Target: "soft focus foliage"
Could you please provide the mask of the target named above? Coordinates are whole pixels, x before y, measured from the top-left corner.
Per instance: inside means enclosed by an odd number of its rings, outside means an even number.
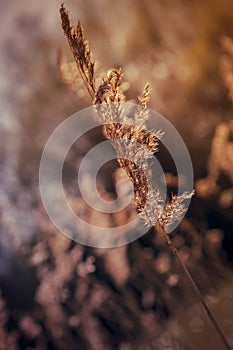
[[[129,350],[148,349],[203,349],[220,350],[222,346],[178,266],[160,238],[152,231],[137,241],[127,246],[107,250],[84,247],[71,241],[56,231],[45,214],[38,190],[38,166],[45,142],[56,126],[69,115],[91,104],[79,76],[75,74],[69,50],[60,28],[58,5],[55,1],[23,2],[10,1],[1,4],[1,82],[0,86],[1,106],[0,131],[1,138],[0,157],[0,236],[0,349],[102,350],[109,349]],[[233,56],[233,28],[232,19],[233,5],[231,0],[183,1],[141,0],[110,2],[105,0],[66,2],[74,21],[81,18],[97,60],[97,84],[106,77],[99,64],[107,71],[113,67],[124,67],[124,74],[122,88],[128,100],[138,96],[148,80],[152,90],[150,106],[165,115],[176,127],[184,139],[191,154],[195,172],[196,194],[187,216],[172,235],[173,241],[205,296],[206,301],[221,325],[229,341],[233,346],[233,309],[232,286],[233,237],[232,226],[233,198],[232,94]],[[97,132],[82,139],[81,144],[74,145],[67,156],[64,167],[64,186],[71,206],[92,223],[100,222],[105,227],[111,219],[119,225],[128,219],[128,212],[117,213],[114,217],[101,215],[87,206],[79,196],[76,186],[76,166],[93,143],[103,137]],[[108,173],[116,180],[123,176],[116,164],[109,164],[100,184],[104,197],[112,199],[115,195],[115,185]],[[165,149],[161,148],[157,156],[163,165],[170,190],[176,192],[177,181],[173,167]],[[72,91],[62,82],[59,70],[66,72],[66,83],[72,87]]]

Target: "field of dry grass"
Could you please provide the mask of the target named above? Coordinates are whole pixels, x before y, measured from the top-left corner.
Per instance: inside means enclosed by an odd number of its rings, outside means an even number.
[[[1,47],[0,70],[1,74],[0,93],[1,108],[0,129],[1,142],[0,155],[0,350],[12,349],[91,350],[160,350],[220,350],[225,348],[203,309],[180,265],[163,240],[153,229],[136,241],[118,248],[104,249],[83,246],[64,237],[51,223],[44,210],[38,188],[38,172],[41,155],[47,139],[58,124],[75,112],[89,106],[92,102],[78,73],[75,65],[69,64],[73,59],[62,30],[59,14],[59,5],[56,1],[33,3],[23,0],[20,4],[13,0],[7,3],[2,2],[0,43]],[[124,74],[121,86],[128,101],[135,102],[148,80],[151,88],[149,107],[163,114],[176,128],[184,140],[192,158],[196,192],[186,216],[170,237],[197,284],[208,306],[220,325],[229,343],[233,349],[233,275],[232,271],[233,253],[233,141],[233,28],[232,17],[233,5],[231,0],[193,1],[130,0],[111,3],[105,0],[72,2],[67,0],[66,4],[74,24],[80,18],[95,56],[97,80],[105,77],[108,70],[122,68]],[[101,132],[97,131],[84,140],[80,148],[74,145],[67,156],[64,166],[63,180],[65,190],[74,209],[83,213],[94,223],[108,219],[88,209],[76,189],[76,166],[93,143],[103,139]],[[157,157],[163,164],[170,190],[175,191],[176,182],[166,150],[161,148]],[[114,196],[114,184],[105,173],[103,178],[109,197]],[[116,178],[122,176],[115,163],[107,169]],[[118,223],[124,222],[126,214],[120,214],[113,219]]]

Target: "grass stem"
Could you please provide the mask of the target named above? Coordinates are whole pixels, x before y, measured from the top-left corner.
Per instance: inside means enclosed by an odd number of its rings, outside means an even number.
[[[178,251],[171,240],[166,232],[159,224],[155,224],[155,228],[157,232],[161,235],[171,251],[176,258],[184,272],[192,287],[203,307],[210,321],[221,339],[224,345],[227,350],[232,350],[232,349],[225,336],[221,328],[216,319],[210,310],[203,297],[196,283],[190,273],[188,269],[182,260]]]

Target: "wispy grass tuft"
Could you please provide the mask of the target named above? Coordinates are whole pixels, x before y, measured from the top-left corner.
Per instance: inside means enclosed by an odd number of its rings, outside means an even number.
[[[194,195],[194,191],[190,193],[184,193],[180,196],[175,196],[162,207],[161,198],[159,191],[153,189],[150,184],[151,173],[147,162],[158,149],[159,141],[163,134],[160,130],[148,132],[146,128],[146,123],[150,116],[148,108],[150,89],[148,82],[138,100],[139,107],[135,116],[135,125],[131,126],[125,125],[125,117],[117,107],[112,110],[113,107],[109,108],[109,104],[117,102],[119,103],[125,100],[124,94],[121,90],[121,83],[123,75],[121,69],[109,71],[107,75],[102,81],[100,85],[96,88],[95,69],[94,71],[95,63],[93,59],[89,44],[85,39],[83,29],[79,20],[76,29],[71,26],[68,12],[63,5],[60,6],[60,12],[63,30],[68,42],[78,69],[94,105],[96,105],[101,121],[109,123],[103,127],[103,133],[107,139],[114,140],[113,145],[115,147],[118,157],[118,163],[126,172],[133,185],[134,191],[134,202],[141,218],[149,227],[153,226],[158,233],[163,239],[181,266],[192,287],[199,299],[211,322],[222,341],[226,349],[230,350],[231,348],[223,332],[214,316],[209,309],[200,291],[170,238],[166,230],[169,225],[183,215],[185,210],[184,201]],[[135,142],[140,143],[142,147],[136,156],[136,163],[127,160],[134,152]]]

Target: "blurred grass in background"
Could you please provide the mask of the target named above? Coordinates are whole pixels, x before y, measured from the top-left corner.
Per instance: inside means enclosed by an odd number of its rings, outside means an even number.
[[[59,5],[56,1],[35,3],[23,0],[19,3],[12,0],[7,2],[1,1],[1,22],[0,99],[1,107],[0,130],[1,139],[0,154],[0,236],[0,286],[1,292],[0,349],[102,349],[201,349],[221,350],[222,346],[202,311],[186,280],[160,240],[151,232],[126,247],[104,250],[83,247],[65,238],[52,226],[43,209],[38,190],[38,166],[45,142],[56,126],[68,116],[90,104],[81,81],[77,78],[75,91],[71,91],[60,79],[57,61],[60,49],[70,62],[71,57],[60,26]],[[232,216],[233,212],[232,103],[229,93],[229,81],[224,63],[226,58],[233,63],[232,45],[223,45],[225,36],[233,38],[232,0],[174,1],[130,0],[114,2],[99,0],[67,1],[66,5],[71,13],[73,22],[80,18],[96,58],[100,78],[108,68],[122,67],[125,75],[125,87],[129,101],[135,99],[147,81],[151,83],[152,91],[150,107],[165,115],[177,129],[185,141],[192,157],[197,191],[187,216],[172,236],[177,247],[229,340],[233,345],[233,318],[232,281],[233,241]],[[64,175],[65,186],[77,210],[87,210],[82,201],[74,198],[75,166],[93,140],[87,140],[81,152],[78,147],[72,149],[66,161]]]

